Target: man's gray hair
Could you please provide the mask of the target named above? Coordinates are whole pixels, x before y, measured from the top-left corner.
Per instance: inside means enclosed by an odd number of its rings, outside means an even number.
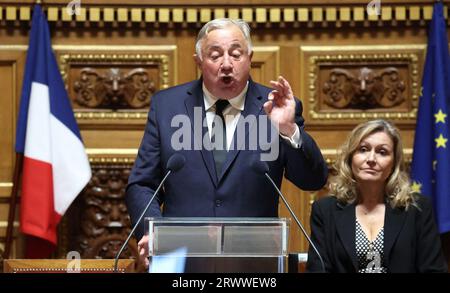
[[[247,43],[248,54],[250,55],[252,51],[252,45],[250,33],[250,28],[248,24],[244,20],[240,19],[221,18],[219,19],[215,19],[210,21],[203,26],[199,32],[197,38],[195,48],[196,53],[198,57],[202,60],[202,55],[201,48],[203,39],[212,31],[219,29],[223,29],[231,25],[237,26],[241,31]]]

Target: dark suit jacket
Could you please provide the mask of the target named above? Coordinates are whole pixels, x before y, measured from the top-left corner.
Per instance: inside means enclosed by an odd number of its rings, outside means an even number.
[[[278,209],[278,197],[273,188],[262,174],[258,174],[250,168],[249,163],[261,150],[233,150],[229,151],[221,173],[216,175],[213,153],[203,147],[201,150],[178,150],[186,159],[186,163],[182,169],[170,175],[164,185],[164,191],[158,195],[146,215],[156,217],[164,216],[169,217],[276,217]],[[172,146],[171,141],[173,135],[180,127],[171,127],[171,119],[177,115],[185,115],[194,127],[194,106],[201,110],[202,119],[205,119],[205,114],[201,79],[161,91],[152,97],[148,120],[145,131],[134,166],[129,177],[126,195],[126,201],[133,225],[135,223],[166,172],[166,164],[171,155],[177,152]],[[269,173],[279,187],[284,171],[286,177],[300,188],[307,190],[316,190],[322,188],[327,178],[327,167],[319,149],[313,140],[304,130],[301,102],[297,101],[295,120],[299,127],[302,140],[301,148],[295,149],[282,139],[279,140],[279,157],[274,161],[268,162],[270,169]],[[263,106],[271,89],[250,81],[244,107],[240,117],[264,114]],[[201,134],[190,128],[192,136],[207,137],[209,142],[208,129],[204,124]],[[144,232],[144,227],[141,223],[135,236],[140,239]],[[256,130],[258,126],[251,123],[248,129]],[[162,215],[160,209],[160,204],[164,204]]]
[[[386,207],[384,229],[384,263],[389,273],[438,272],[447,272],[447,266],[442,253],[440,238],[434,221],[432,209],[428,199],[419,196],[418,204],[420,210],[412,205],[407,211],[398,208],[394,209],[387,203]],[[334,197],[325,197],[313,203],[311,218],[311,238],[322,256],[327,272],[346,273],[354,273],[358,271],[355,243],[356,226],[355,204],[342,204]],[[322,268],[316,253],[310,248],[308,255],[307,272],[321,272]]]

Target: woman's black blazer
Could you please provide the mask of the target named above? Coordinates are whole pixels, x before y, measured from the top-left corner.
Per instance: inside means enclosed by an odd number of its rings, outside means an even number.
[[[434,219],[430,201],[424,197],[420,196],[417,202],[418,208],[412,205],[408,210],[397,208],[393,209],[386,203],[384,230],[384,265],[390,273],[441,272],[447,272],[447,268],[441,247],[441,242]],[[326,272],[349,273],[357,272],[358,268],[355,244],[356,223],[355,204],[341,204],[333,195],[321,199],[313,203],[311,217],[311,237],[324,260]],[[316,253],[310,246],[306,271],[311,272],[322,272],[322,267]]]

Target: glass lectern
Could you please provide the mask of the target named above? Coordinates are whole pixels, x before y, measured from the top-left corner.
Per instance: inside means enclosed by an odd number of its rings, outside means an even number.
[[[287,272],[286,266],[288,253],[289,225],[289,219],[283,218],[146,218],[146,230],[149,236],[149,250],[150,262],[154,257],[167,256],[173,251],[183,248],[186,254],[182,256],[178,255],[172,257],[184,257],[185,263],[184,272],[189,273],[199,272],[203,273],[208,272],[247,272],[262,273]]]

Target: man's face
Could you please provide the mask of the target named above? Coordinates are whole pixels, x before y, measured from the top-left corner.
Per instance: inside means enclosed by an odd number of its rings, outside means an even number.
[[[236,97],[244,88],[249,78],[251,59],[252,56],[248,54],[247,44],[243,35],[239,28],[233,25],[230,25],[223,29],[218,29],[210,32],[202,41],[202,61],[198,56],[194,56],[203,76],[203,81],[206,87],[215,97],[220,98],[228,99]]]

